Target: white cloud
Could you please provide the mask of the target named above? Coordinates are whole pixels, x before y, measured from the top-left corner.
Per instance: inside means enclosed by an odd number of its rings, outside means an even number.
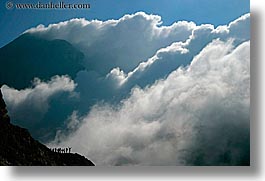
[[[133,87],[137,85],[143,88],[154,83],[157,80],[167,77],[169,74],[180,66],[187,66],[196,55],[209,43],[213,40],[218,38],[224,41],[234,38],[234,44],[237,45],[249,39],[250,30],[249,32],[250,15],[247,14],[235,20],[228,25],[215,28],[211,24],[203,25],[196,25],[192,22],[180,21],[174,23],[170,26],[162,26],[162,17],[155,15],[148,15],[142,12],[130,15],[126,15],[117,20],[100,21],[96,20],[89,21],[84,19],[74,19],[56,24],[49,25],[48,27],[40,26],[26,31],[48,39],[65,39],[82,50],[86,55],[87,70],[79,72],[75,80],[78,84],[77,89],[80,91],[84,107],[89,108],[93,102],[104,100],[107,101],[111,100],[118,101],[127,95]]]
[[[181,41],[186,41],[196,26],[193,22],[180,21],[175,23],[170,26],[161,26],[162,22],[160,16],[156,15],[148,15],[142,12],[139,12],[131,15],[126,15],[117,20],[100,21],[96,20],[89,21],[84,19],[74,19],[56,24],[49,25],[48,27],[40,26],[31,29],[26,32],[43,37],[47,39],[63,39],[80,48],[86,56],[86,65],[89,70],[93,70],[105,75],[113,68],[118,67],[127,72],[135,68],[140,62],[149,58],[158,50],[169,45],[174,42]]]
[[[250,14],[246,14],[233,21],[227,25],[223,25],[215,28],[213,25],[207,24],[197,25],[193,22],[181,21],[176,22],[169,26],[162,26],[162,18],[157,15],[149,15],[143,12],[139,12],[131,15],[125,15],[117,20],[100,21],[98,20],[74,19],[56,24],[52,24],[46,27],[42,25],[30,29],[25,32],[40,36],[47,39],[63,39],[68,41],[80,49],[85,53],[86,57],[85,63],[88,70],[93,71],[102,76],[106,76],[108,74],[115,79],[110,73],[117,73],[117,66],[123,75],[127,74],[129,78],[136,74],[136,79],[148,69],[152,69],[152,67],[160,67],[161,64],[168,64],[161,76],[155,78],[162,78],[176,68],[182,64],[188,64],[192,59],[196,55],[210,42],[214,39],[220,38],[225,41],[231,38],[236,39],[235,43],[239,44],[250,39]],[[174,57],[175,61],[163,61],[163,51],[177,48]],[[189,51],[186,57],[177,57],[184,52]],[[121,77],[116,79],[121,81]],[[157,68],[153,68],[155,72]],[[184,59],[187,61],[180,61]]]
[[[42,82],[39,78],[35,78],[33,82],[33,87],[21,90],[17,90],[6,85],[3,85],[1,88],[5,102],[6,102],[9,113],[12,119],[17,120],[17,119],[27,121],[32,124],[37,121],[41,119],[48,110],[49,108],[49,102],[53,96],[62,93],[66,92],[74,94],[73,92],[76,86],[73,80],[72,80],[67,76],[53,76],[49,82]]]
[[[237,165],[243,163],[249,159],[249,91],[250,76],[249,72],[250,48],[250,42],[246,42],[234,47],[232,41],[225,42],[218,40],[214,40],[201,51],[193,60],[190,66],[186,68],[179,68],[173,72],[164,80],[160,80],[153,85],[144,89],[134,88],[129,98],[124,100],[118,106],[104,105],[96,105],[85,118],[75,118],[82,122],[78,130],[67,136],[58,133],[56,140],[50,145],[58,143],[62,146],[72,146],[74,150],[87,156],[100,165],[124,165],[128,164],[151,165],[177,165],[202,164],[206,165],[225,164]]]
[[[130,88],[136,84],[137,84],[143,87],[147,85],[151,84],[158,79],[164,78],[166,76],[171,72],[180,66],[185,66],[189,64],[193,58],[195,56],[209,43],[213,40],[218,38],[224,41],[234,40],[234,44],[237,45],[241,43],[250,39],[250,33],[249,29],[250,25],[250,15],[246,14],[232,22],[228,25],[220,26],[215,29],[213,25],[207,24],[203,25],[194,27],[192,31],[191,36],[184,42],[175,42],[167,47],[159,49],[154,55],[146,61],[141,63],[133,70],[125,74],[124,70],[120,70],[120,68],[115,68],[108,74],[107,78],[111,78],[116,81],[118,86],[126,86]]]

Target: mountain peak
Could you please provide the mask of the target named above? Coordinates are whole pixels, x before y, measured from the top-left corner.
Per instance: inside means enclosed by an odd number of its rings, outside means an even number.
[[[58,39],[54,40],[49,40],[36,36],[26,33],[17,38],[16,39],[0,49],[0,64],[1,62],[0,71],[0,84],[6,84],[11,87],[18,89],[23,89],[27,87],[31,86],[31,82],[34,78],[38,77],[42,80],[46,80],[53,76],[58,75],[68,75],[73,78],[75,77],[77,72],[84,69],[82,65],[84,54],[67,41]]]

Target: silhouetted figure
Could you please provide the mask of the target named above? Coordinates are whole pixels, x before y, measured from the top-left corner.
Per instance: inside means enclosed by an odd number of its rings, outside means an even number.
[[[51,151],[58,153],[71,153],[71,151],[72,147],[67,147],[65,148],[50,148]]]

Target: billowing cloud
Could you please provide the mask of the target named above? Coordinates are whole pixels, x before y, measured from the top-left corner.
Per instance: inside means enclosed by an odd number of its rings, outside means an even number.
[[[140,62],[149,58],[158,50],[163,47],[165,47],[176,41],[185,41],[191,35],[192,31],[196,26],[193,22],[180,21],[175,23],[170,26],[161,26],[162,22],[161,17],[156,15],[148,15],[143,12],[139,12],[134,14],[124,16],[118,20],[99,21],[95,20],[90,21],[83,19],[74,19],[56,24],[49,25],[48,27],[41,26],[28,30],[27,32],[49,39],[63,39],[80,48],[86,56],[86,67],[90,70],[95,70],[101,74],[107,74],[113,67],[119,67],[125,71],[129,71],[136,67]]]
[[[28,128],[35,127],[33,126],[37,124],[43,119],[44,115],[48,112],[50,105],[50,101],[55,97],[66,93],[70,96],[78,96],[74,91],[76,85],[73,80],[72,80],[67,76],[53,76],[49,82],[42,82],[39,78],[35,78],[33,82],[32,88],[23,89],[21,90],[17,90],[6,85],[2,86],[1,90],[3,93],[4,99],[7,105],[8,110],[12,120],[26,126]]]
[[[89,21],[84,19],[74,19],[56,24],[52,24],[47,27],[40,25],[38,27],[27,30],[26,32],[48,39],[63,39],[80,48],[86,56],[86,65],[89,70],[93,70],[101,74],[105,75],[113,68],[118,67],[127,73],[137,67],[139,63],[146,60],[154,55],[160,49],[169,46],[175,42],[187,42],[186,46],[192,49],[193,55],[198,53],[202,48],[212,40],[216,38],[235,38],[242,41],[250,39],[250,33],[249,29],[250,25],[250,15],[246,14],[227,25],[225,25],[214,28],[214,26],[209,24],[203,25],[197,25],[193,22],[181,21],[176,22],[169,26],[162,26],[162,18],[157,15],[148,15],[143,12],[139,12],[131,15],[126,15],[117,20],[100,21],[96,20]]]
[[[237,45],[241,43],[250,39],[250,32],[249,30],[250,24],[249,13],[232,22],[227,26],[223,26],[215,28],[211,25],[204,25],[198,26],[192,31],[192,35],[184,42],[176,42],[165,48],[162,48],[156,52],[156,54],[145,62],[140,63],[134,70],[125,75],[122,69],[118,74],[119,69],[113,69],[108,76],[113,78],[117,81],[119,81],[119,85],[126,84],[123,86],[127,86],[131,87],[136,84],[143,87],[149,84],[151,84],[158,79],[163,78],[171,72],[180,66],[185,66],[189,64],[193,58],[195,56],[209,43],[213,40],[218,38],[224,41],[229,41],[229,39],[234,39],[234,44]],[[115,76],[119,76],[116,79]]]
[[[194,26],[190,36],[183,42],[175,42],[166,47],[159,49],[154,55],[138,64],[135,68],[128,72],[120,67],[113,68],[107,75],[100,76],[99,72],[93,70],[93,75],[97,74],[96,79],[93,78],[96,76],[91,76],[91,73],[83,73],[78,75],[77,78],[78,85],[82,90],[89,89],[92,87],[99,87],[91,85],[91,82],[96,82],[97,85],[100,85],[100,90],[110,90],[102,96],[94,95],[90,93],[82,96],[88,98],[96,99],[99,97],[104,98],[105,102],[113,99],[117,101],[127,96],[131,89],[136,85],[142,88],[146,86],[151,85],[157,80],[165,78],[173,71],[179,67],[189,65],[193,58],[195,56],[209,43],[215,39],[219,39],[223,41],[229,41],[233,38],[233,44],[236,46],[250,39],[250,17],[248,13],[230,23],[229,25],[221,26],[214,28],[214,26],[209,24],[207,25]],[[99,93],[94,90],[95,95]]]
[[[136,85],[143,88],[154,83],[155,81],[165,77],[180,66],[187,66],[197,54],[209,43],[213,40],[218,38],[224,41],[234,39],[234,44],[237,45],[250,39],[250,14],[243,15],[229,24],[217,27],[209,24],[201,25],[196,25],[192,22],[180,21],[174,23],[170,26],[162,26],[162,17],[155,15],[148,15],[143,12],[139,12],[131,15],[126,15],[117,20],[100,21],[96,20],[89,21],[84,19],[74,19],[56,24],[52,24],[47,27],[41,25],[25,32],[47,39],[63,39],[68,41],[83,51],[85,58],[86,70],[79,72],[75,80],[78,84],[77,88],[81,93],[82,100],[85,100],[82,104],[88,107],[97,101],[105,100],[106,101],[120,99],[127,96],[131,89]],[[95,100],[91,102],[86,100]],[[108,90],[107,94],[104,90]]]
[[[88,115],[83,118],[73,117],[73,122],[82,122],[79,128],[70,135],[58,134],[56,140],[51,144],[59,144],[59,146],[71,146],[74,150],[87,156],[100,165],[215,165],[234,165],[247,164],[249,160],[249,95],[250,87],[249,60],[250,42],[245,42],[235,47],[232,41],[225,42],[218,40],[214,40],[201,51],[187,68],[179,68],[171,73],[165,80],[161,80],[146,89],[134,88],[131,93],[130,97],[122,101],[118,106],[108,105],[95,105]]]

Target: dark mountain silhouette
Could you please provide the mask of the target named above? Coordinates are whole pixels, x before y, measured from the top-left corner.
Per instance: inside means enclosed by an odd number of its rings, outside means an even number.
[[[22,89],[27,87],[31,85],[31,81],[36,77],[37,77],[43,80],[49,80],[52,76],[57,75],[64,75],[66,74],[73,78],[75,77],[77,72],[83,69],[82,62],[84,57],[83,53],[75,48],[68,42],[64,40],[47,40],[27,33],[22,35],[10,43],[0,49],[0,84],[6,84],[17,89]]]
[[[78,154],[66,153],[56,153],[52,151],[44,145],[37,141],[33,139],[27,130],[23,128],[10,124],[10,119],[7,113],[6,106],[4,101],[2,98],[2,94],[0,90],[0,165],[17,166],[94,166],[94,164],[90,161],[84,157]]]

